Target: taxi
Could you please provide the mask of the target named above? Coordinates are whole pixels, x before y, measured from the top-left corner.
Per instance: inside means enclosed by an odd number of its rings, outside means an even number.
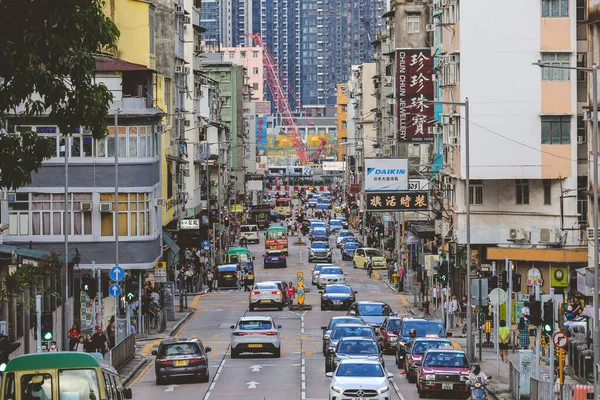
[[[420,365],[417,371],[417,390],[420,398],[426,397],[428,393],[436,392],[451,393],[449,392],[459,393],[464,396],[469,394],[468,377],[470,373],[470,365],[465,351],[448,348],[438,348],[425,351]]]
[[[437,348],[450,349],[454,349],[454,347],[450,340],[442,338],[417,338],[411,345],[409,350],[406,354],[405,373],[407,378],[410,383],[416,383],[417,372],[422,361],[424,353],[428,350]]]

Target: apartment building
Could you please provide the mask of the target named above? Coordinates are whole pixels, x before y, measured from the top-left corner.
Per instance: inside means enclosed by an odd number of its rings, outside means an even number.
[[[337,118],[337,126],[338,136],[337,151],[338,161],[345,161],[348,153],[347,149],[348,127],[347,129],[348,107],[348,84],[337,84],[337,110],[336,114]]]
[[[265,95],[264,76],[263,49],[259,47],[222,47],[221,52],[223,55],[223,60],[241,66],[245,69],[251,92],[251,101],[263,101]]]

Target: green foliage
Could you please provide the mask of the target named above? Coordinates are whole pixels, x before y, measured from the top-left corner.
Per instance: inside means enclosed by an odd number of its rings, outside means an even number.
[[[0,0],[0,25],[2,29],[0,42],[0,121],[19,113],[16,124],[36,116],[45,116],[64,133],[72,133],[80,126],[89,127],[95,139],[106,135],[108,110],[112,95],[105,85],[93,83],[93,78],[96,64],[95,57],[103,48],[113,48],[119,35],[116,25],[102,13],[103,3],[99,0],[64,0],[58,3],[54,0]],[[32,132],[21,136],[0,134],[0,187],[17,188],[31,182],[31,173],[39,169],[43,160],[49,158],[51,149],[48,141]]]
[[[13,273],[5,275],[4,285],[0,294],[3,298],[7,298],[13,295],[18,295],[26,288],[33,290],[30,294],[32,299],[38,294],[45,294],[54,297],[59,297],[54,284],[55,280],[59,278],[64,264],[60,258],[60,253],[53,252],[41,259],[37,265],[25,264],[17,268]],[[44,282],[46,278],[50,278],[50,287],[44,287]]]

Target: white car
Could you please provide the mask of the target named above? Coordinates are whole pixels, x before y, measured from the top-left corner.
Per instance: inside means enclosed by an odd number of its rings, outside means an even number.
[[[316,264],[312,271],[312,277],[311,281],[313,285],[317,285],[318,281],[318,277],[322,268],[324,267],[333,266],[333,264]]]
[[[240,228],[240,239],[245,238],[248,243],[257,243],[257,245],[260,241],[259,236],[259,230],[257,225],[241,225]]]
[[[277,308],[280,312],[284,306],[284,297],[283,293],[279,288],[276,282],[267,281],[269,282],[260,282],[256,283],[250,292],[249,297],[249,310],[253,311],[257,308]]]
[[[330,372],[325,375],[331,378],[329,389],[329,400],[344,400],[363,399],[376,400],[390,400],[392,391],[392,380],[393,374],[387,372],[378,360],[360,359],[342,359],[334,372]]]
[[[319,274],[317,282],[317,287],[320,289],[330,284],[346,284],[346,275],[340,267],[331,266],[327,266],[322,268]]]
[[[346,237],[353,237],[354,235],[352,231],[343,229],[339,231],[337,236],[336,239],[336,246],[337,248],[341,248],[341,243],[343,238]]]
[[[278,359],[281,353],[280,325],[276,325],[274,321],[271,317],[261,316],[250,316],[248,317],[241,317],[238,321],[236,325],[231,325],[232,332],[231,339],[231,358],[238,358],[241,353],[271,353]]]

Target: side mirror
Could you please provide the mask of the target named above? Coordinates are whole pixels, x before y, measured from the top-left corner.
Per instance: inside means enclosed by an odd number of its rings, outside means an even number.
[[[325,331],[326,329],[327,331],[327,326],[321,326],[321,329]]]
[[[154,356],[157,356],[158,354],[159,353],[155,350],[154,350],[150,353]]]
[[[394,375],[392,374],[394,373],[388,373],[387,375],[388,379],[392,379]]]
[[[452,332],[447,332],[446,335],[447,337],[451,337],[453,335]]]
[[[205,347],[205,352],[207,352],[207,353],[212,351],[211,347]]]
[[[488,379],[489,380],[493,378],[494,377],[490,375],[490,376],[487,377]]]
[[[231,329],[235,329],[235,325],[231,325],[230,328]]]
[[[128,400],[128,399],[132,399],[132,392],[131,388],[128,387],[124,387],[126,388],[123,388],[123,392],[124,398]]]
[[[330,335],[329,334],[325,334],[324,336],[324,340],[329,340],[330,339]]]
[[[319,293],[322,294],[325,292],[321,290],[320,291],[319,289]]]
[[[354,316],[356,315],[356,311],[352,310],[351,309],[348,313],[348,315],[352,315]]]
[[[281,329],[282,327],[282,325],[277,325],[278,329]]]
[[[330,378],[334,377],[333,376],[333,373],[331,372],[327,372],[325,375]]]
[[[352,293],[357,294],[358,294],[358,291],[355,291]]]

